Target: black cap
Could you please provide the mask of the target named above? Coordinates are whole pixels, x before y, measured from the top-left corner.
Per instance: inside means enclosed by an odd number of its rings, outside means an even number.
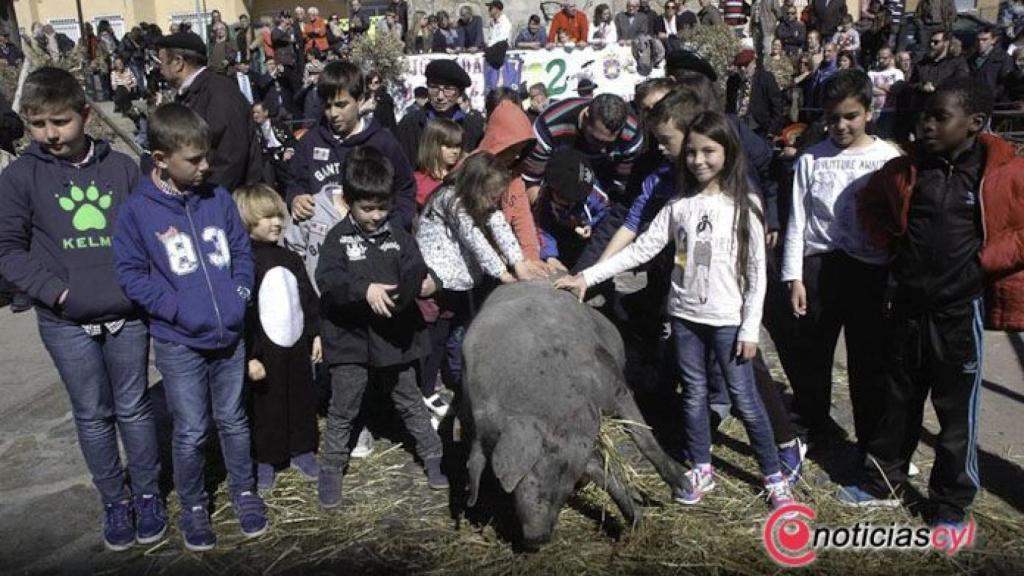
[[[472,83],[470,77],[460,65],[454,60],[441,59],[432,61],[426,66],[425,73],[426,80],[428,84],[439,84],[453,86],[463,89],[468,88]]]
[[[174,49],[191,51],[206,56],[206,45],[198,35],[193,32],[178,32],[173,34],[163,36],[155,41],[155,48],[161,48]]]
[[[713,82],[717,80],[717,74],[713,67],[705,60],[696,54],[689,51],[680,49],[669,52],[666,56],[665,64],[666,74],[671,74],[670,71],[675,69],[690,70],[702,74]]]
[[[593,91],[599,86],[589,78],[583,78],[578,81],[577,88],[577,92],[584,91]]]
[[[586,199],[593,189],[595,178],[594,173],[585,155],[574,148],[560,148],[555,151],[547,162],[544,173],[545,185],[550,189],[557,192],[558,197],[574,205]]]

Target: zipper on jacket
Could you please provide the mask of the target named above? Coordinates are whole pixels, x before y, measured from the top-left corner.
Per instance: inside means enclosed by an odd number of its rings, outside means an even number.
[[[215,293],[213,289],[212,282],[205,264],[205,259],[201,253],[197,255],[201,265],[208,288],[210,292],[215,314],[217,318],[218,328],[218,349],[222,345],[224,333],[222,317],[220,312]],[[185,209],[187,217],[189,221],[191,230],[195,239],[197,246],[201,240],[197,233],[188,203],[188,199],[185,197]]]

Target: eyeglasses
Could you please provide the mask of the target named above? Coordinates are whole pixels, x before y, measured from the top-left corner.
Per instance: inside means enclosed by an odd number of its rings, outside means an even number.
[[[427,87],[429,92],[434,93],[442,92],[443,91],[446,95],[451,96],[455,95],[459,90],[456,86],[433,84],[428,84]]]

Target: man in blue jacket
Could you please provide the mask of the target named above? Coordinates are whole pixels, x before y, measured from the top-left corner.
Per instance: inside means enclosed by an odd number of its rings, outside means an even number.
[[[113,263],[112,236],[115,220],[139,177],[138,168],[128,157],[112,150],[107,142],[90,139],[83,130],[90,112],[82,87],[69,72],[55,68],[40,68],[26,78],[21,102],[33,142],[25,153],[0,175],[0,274],[30,296],[36,309],[40,335],[68,391],[82,452],[104,506],[103,540],[109,550],[124,550],[136,543],[153,543],[164,537],[166,523],[158,485],[158,449],[155,423],[147,391],[149,333],[137,310],[118,285]],[[130,492],[120,460],[117,433],[121,434],[130,473]]]
[[[208,497],[204,489],[204,450],[211,411],[215,422],[228,475],[228,491],[244,536],[254,538],[268,530],[264,504],[255,491],[248,424],[243,402],[244,345],[241,341],[246,307],[254,281],[254,265],[248,235],[229,192],[222,187],[204,182],[211,167],[206,159],[209,127],[201,117],[181,104],[165,104],[150,116],[149,137],[154,169],[142,179],[119,216],[114,242],[116,272],[124,292],[149,314],[157,366],[162,376],[167,403],[173,419],[172,455],[175,487],[182,509],[179,525],[187,550],[210,550],[217,544],[208,513]]]

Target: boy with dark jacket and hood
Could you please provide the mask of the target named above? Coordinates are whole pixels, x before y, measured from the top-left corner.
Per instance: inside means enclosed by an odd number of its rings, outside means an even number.
[[[933,525],[962,526],[978,487],[977,448],[983,329],[1020,331],[1024,325],[1024,159],[1016,157],[1013,145],[996,136],[981,133],[992,111],[994,97],[987,85],[965,77],[940,84],[927,102],[919,123],[920,147],[916,154],[890,160],[858,195],[858,217],[878,245],[886,247],[891,257],[886,338],[890,339],[882,422],[867,448],[863,483],[841,489],[839,500],[854,505],[898,505],[897,497],[907,476],[909,458],[918,444],[925,401],[929,394],[941,425],[936,442],[936,457],[929,484]]]
[[[373,119],[368,120],[360,116],[359,109],[366,93],[365,77],[359,68],[350,62],[334,61],[325,66],[317,85],[317,91],[324,103],[324,118],[298,141],[295,154],[288,165],[291,177],[287,190],[287,201],[295,220],[303,221],[313,216],[315,203],[314,196],[326,186],[340,184],[346,159],[357,146],[371,146],[386,156],[393,167],[395,191],[393,209],[390,214],[393,223],[409,231],[416,213],[415,195],[416,187],[412,166],[393,135],[382,127]]]
[[[28,75],[22,93],[22,108],[33,141],[27,151],[0,175],[0,274],[31,297],[36,309],[40,335],[67,389],[82,452],[104,506],[103,541],[109,550],[125,550],[135,543],[153,543],[164,537],[166,522],[158,484],[158,448],[155,423],[147,391],[149,334],[140,314],[118,285],[111,242],[114,222],[139,178],[138,167],[126,155],[113,151],[107,142],[89,138],[83,130],[90,112],[81,84],[66,70],[44,67]],[[119,454],[117,430],[124,445],[131,482],[129,491]]]
[[[355,148],[343,168],[342,190],[350,212],[326,236],[316,272],[316,283],[320,289],[324,356],[331,369],[332,396],[321,451],[318,494],[321,506],[326,509],[341,505],[343,472],[350,457],[349,441],[354,421],[358,418],[368,382],[385,387],[415,444],[415,451],[424,464],[431,489],[446,489],[449,482],[441,471],[442,444],[431,423],[415,374],[415,368],[430,349],[426,326],[414,300],[431,295],[439,283],[429,272],[413,236],[389,220],[393,194],[393,167],[381,152],[369,146]]]
[[[580,257],[595,228],[607,214],[610,201],[601,189],[587,159],[582,152],[569,148],[563,148],[554,152],[545,169],[543,184],[535,207],[541,259],[553,268],[574,273],[594,263],[590,261],[579,262]]]
[[[116,269],[123,291],[149,314],[157,367],[163,378],[166,399],[173,421],[172,455],[175,487],[182,509],[179,525],[187,550],[211,550],[216,544],[204,488],[205,447],[211,410],[217,428],[228,477],[228,491],[244,536],[251,538],[263,534],[268,527],[264,504],[255,491],[249,427],[243,404],[243,379],[246,357],[242,336],[246,308],[254,280],[254,265],[248,235],[229,191],[207,182],[208,125],[201,117],[183,105],[171,103],[157,108],[150,116],[149,135],[154,171],[144,176],[119,215],[114,243]]]

